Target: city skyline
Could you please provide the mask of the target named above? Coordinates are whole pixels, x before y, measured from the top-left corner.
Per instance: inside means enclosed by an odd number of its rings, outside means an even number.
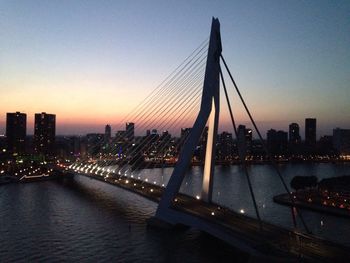
[[[199,2],[173,3],[154,2],[150,5],[124,2],[87,2],[77,1],[73,3],[20,3],[15,0],[2,3],[3,10],[1,33],[4,37],[0,47],[0,65],[2,72],[0,79],[1,98],[0,103],[0,134],[5,134],[5,112],[25,112],[28,117],[27,122],[28,134],[33,134],[34,112],[51,112],[57,115],[57,134],[85,134],[91,132],[103,132],[104,125],[108,123],[116,130],[123,126],[123,118],[173,70],[181,61],[209,35],[208,28],[212,16],[220,17],[223,42],[223,53],[264,135],[271,128],[287,131],[290,123],[298,123],[303,132],[305,117],[317,118],[317,137],[331,133],[335,127],[349,128],[349,91],[350,61],[349,56],[350,28],[347,16],[350,6],[347,1],[334,3],[323,1],[316,3],[272,2],[268,5],[258,2],[241,2],[216,4]],[[220,131],[231,131],[228,118],[224,114]],[[243,116],[239,114],[237,122],[252,127]],[[202,5],[195,13],[193,6]]]
[[[181,126],[170,129],[157,129],[157,125],[150,129],[138,129],[137,123],[129,122],[125,122],[115,127],[107,123],[99,128],[98,131],[91,131],[81,134],[57,134],[57,136],[85,136],[91,134],[98,134],[106,136],[110,138],[119,136],[119,133],[127,133],[130,140],[136,136],[141,137],[151,133],[157,134],[161,134],[164,132],[168,132],[175,137],[182,137],[182,130],[187,130],[192,128],[192,126],[187,127]],[[271,130],[286,133],[290,143],[295,143],[295,139],[291,139],[291,136],[299,136],[300,140],[305,141],[308,145],[307,133],[311,133],[306,127],[306,125],[300,125],[294,122],[288,125],[287,129],[278,129],[275,127],[271,127],[263,131],[262,135],[264,139],[268,139],[268,134]],[[54,118],[54,123],[56,123],[56,114],[48,114],[44,112],[34,114],[35,124],[33,124],[33,133],[27,132],[28,128],[27,115],[25,112],[6,112],[7,119],[6,126],[11,125],[12,120],[8,116],[25,115],[24,130],[25,128],[24,136],[35,136],[35,133],[39,116],[43,116],[46,115]],[[331,136],[334,131],[343,128],[337,127],[333,127],[331,133],[319,135],[318,127],[316,123],[317,119],[315,118],[304,118],[305,124],[310,120],[314,120],[313,135],[315,142],[322,138],[324,136]],[[252,139],[258,139],[257,134],[252,125],[239,124],[238,128],[243,127],[250,131]],[[222,129],[219,128],[218,135],[228,133],[234,136],[234,131]],[[54,130],[56,130],[56,125],[54,125]],[[6,135],[6,133],[0,135]],[[299,128],[303,127],[303,129]],[[296,143],[302,142],[300,141]]]

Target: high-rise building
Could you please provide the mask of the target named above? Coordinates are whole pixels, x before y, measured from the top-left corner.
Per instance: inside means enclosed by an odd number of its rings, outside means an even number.
[[[126,131],[122,130],[121,130],[117,131],[117,132],[115,136],[116,137],[116,141],[120,143],[125,142],[126,138]]]
[[[107,124],[105,127],[105,142],[109,142],[111,138],[111,126]]]
[[[25,152],[26,130],[26,114],[24,113],[16,112],[14,113],[7,113],[6,123],[6,127],[7,147],[9,152],[14,153],[18,153],[20,154]]]
[[[233,152],[234,144],[232,134],[227,132],[224,132],[219,135],[219,140],[217,149],[217,153],[220,160],[228,160],[233,157]]]
[[[280,130],[281,131],[277,131],[273,129],[271,129],[267,131],[267,145],[270,152],[270,153],[275,154],[279,154],[279,155],[287,153],[288,137],[288,133]]]
[[[345,129],[335,128],[337,129],[333,129],[333,138],[332,136],[333,141],[333,145],[334,149],[336,149],[339,154],[345,155],[349,155],[350,153],[350,129]]]
[[[244,152],[245,150],[248,154],[251,152],[252,142],[252,130],[248,128],[247,129],[245,125],[239,125],[237,130],[238,136],[238,144],[241,149],[245,144],[244,148],[245,146]]]
[[[301,138],[299,132],[299,125],[296,123],[291,123],[289,126],[289,143],[295,145],[300,143],[301,142]]]
[[[87,152],[89,156],[94,156],[100,153],[101,153],[104,140],[104,134],[96,133],[91,133],[86,135],[87,145]]]
[[[180,139],[179,138],[178,150],[180,150],[183,146],[189,135],[191,131],[191,128],[181,128]]]
[[[171,136],[167,130],[164,130],[162,133],[162,137],[164,137],[168,138],[170,136],[171,138]]]
[[[306,118],[305,121],[305,144],[311,146],[312,146],[316,144],[316,118]]]
[[[0,135],[0,161],[5,160],[7,155],[8,155],[7,152],[6,136],[4,135]]]
[[[134,134],[135,124],[131,122],[127,122],[126,125],[126,137],[129,142],[134,141]]]
[[[50,155],[54,153],[55,135],[56,120],[56,116],[53,114],[48,114],[44,112],[40,113],[36,113],[35,115],[34,138],[34,149],[36,153],[44,154],[46,155]]]
[[[189,135],[191,131],[191,128],[181,128],[180,140],[181,139],[183,141],[185,141]]]

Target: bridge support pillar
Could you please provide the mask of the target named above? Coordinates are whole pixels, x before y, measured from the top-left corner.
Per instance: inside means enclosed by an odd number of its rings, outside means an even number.
[[[215,166],[216,144],[217,133],[218,127],[219,111],[218,104],[217,106],[213,97],[212,102],[210,115],[208,119],[208,131],[206,149],[204,168],[202,187],[201,199],[207,202],[212,202],[213,182],[213,178]]]
[[[188,137],[184,144],[175,167],[159,204],[156,214],[157,219],[169,220],[169,209],[172,205],[177,194],[178,193],[187,170],[191,162],[192,157],[204,129],[209,120],[208,140],[206,148],[205,167],[202,196],[207,201],[211,201],[212,192],[213,176],[215,161],[215,149],[219,112],[220,105],[219,100],[219,92],[220,80],[219,76],[220,68],[220,57],[222,49],[221,45],[220,24],[218,19],[213,18],[212,22],[205,73],[204,79],[202,96],[200,110],[194,124]]]

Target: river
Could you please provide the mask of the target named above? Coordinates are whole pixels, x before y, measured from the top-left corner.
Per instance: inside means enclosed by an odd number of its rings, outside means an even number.
[[[24,184],[0,185],[0,262],[64,262],[78,261],[89,262],[191,262],[230,262],[234,259],[240,259],[242,263],[247,261],[248,256],[215,239],[196,230],[181,230],[167,231],[148,228],[145,220],[153,215],[156,209],[156,204],[144,198],[102,182],[76,175],[74,180],[37,182]],[[272,202],[272,196],[283,192],[283,187],[277,175],[269,165],[251,165],[249,170],[262,219],[286,227],[292,227],[292,219],[290,209]],[[236,211],[242,211],[251,216],[255,215],[245,175],[239,166],[217,166],[215,170],[214,189],[214,201]],[[303,215],[312,232],[322,237],[350,246],[350,225],[348,219],[303,210]],[[339,164],[322,163],[318,164],[284,164],[279,167],[288,185],[294,175],[316,175],[319,179],[343,175],[350,175],[350,164]],[[202,171],[202,167],[192,167],[184,180],[181,191],[194,196],[200,194]],[[143,169],[138,176],[158,184],[166,184],[171,174],[172,168]]]

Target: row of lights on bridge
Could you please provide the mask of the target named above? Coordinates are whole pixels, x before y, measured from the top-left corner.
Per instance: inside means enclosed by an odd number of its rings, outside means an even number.
[[[121,179],[122,176],[126,177],[128,176],[126,172],[122,175],[122,174],[119,170],[117,173],[117,169],[112,169],[101,167],[99,167],[96,163],[95,165],[79,164],[71,164],[68,168],[76,172],[82,172],[88,174],[93,174],[103,176],[104,172],[108,173],[104,176],[105,182],[109,176],[110,173],[114,174],[118,174],[120,177],[116,180],[113,181],[115,182],[123,182],[122,177]],[[129,184],[130,182],[129,178],[124,180],[125,184]],[[245,210],[244,209],[240,209],[240,214],[245,214]],[[200,195],[196,195],[195,197],[198,201],[199,200],[201,199]],[[210,215],[215,216],[215,212],[213,210]],[[134,178],[134,174],[130,174],[130,178]],[[149,178],[145,178],[145,182],[149,182]],[[154,192],[154,188],[150,188],[150,192]],[[140,175],[136,178],[141,181],[141,179]],[[157,186],[157,184],[156,180],[152,183]],[[177,197],[173,200],[178,203],[178,201]],[[146,188],[144,187],[141,182],[141,188],[144,189]],[[133,186],[135,187],[138,185],[135,183],[133,183]],[[164,183],[160,186],[165,187]],[[92,171],[97,170],[94,172]]]

